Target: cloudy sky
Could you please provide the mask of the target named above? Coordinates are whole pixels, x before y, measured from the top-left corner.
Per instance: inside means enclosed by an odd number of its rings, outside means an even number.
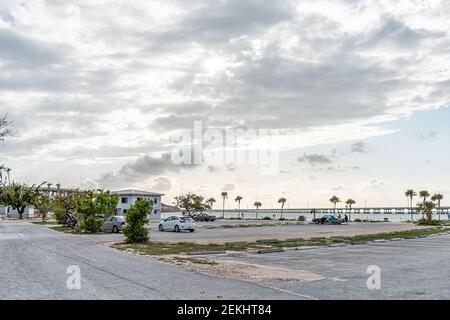
[[[361,205],[405,205],[403,194],[406,188],[425,189],[450,195],[448,162],[450,79],[450,1],[360,1],[166,0],[143,1],[97,0],[64,1],[60,0],[0,0],[0,113],[8,113],[15,124],[16,135],[0,147],[0,160],[12,168],[14,180],[29,183],[48,181],[74,187],[137,188],[166,193],[165,202],[170,204],[176,194],[191,191],[218,198],[225,189],[230,195],[229,207],[234,207],[234,196],[244,196],[243,208],[258,200],[267,208],[279,206],[275,201],[282,196],[288,198],[288,207],[328,205],[328,199],[334,194],[344,199],[352,197]],[[174,137],[193,130],[195,121],[201,121],[204,129],[228,130],[235,129],[270,132],[277,140],[248,140],[247,145],[257,150],[262,145],[278,155],[276,172],[262,173],[261,164],[228,162],[185,164],[173,163],[173,151],[181,145]]]

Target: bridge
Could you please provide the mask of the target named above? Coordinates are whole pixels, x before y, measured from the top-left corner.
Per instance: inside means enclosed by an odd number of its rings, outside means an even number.
[[[276,209],[258,209],[258,213],[262,215],[267,214],[314,214],[346,214],[344,213],[358,214],[419,214],[416,207],[411,208],[409,207],[367,207],[361,208],[357,207],[352,209],[344,208],[298,208]],[[257,209],[225,209],[225,212],[230,213],[255,213]],[[450,214],[450,207],[443,207],[433,209],[433,213],[440,214]],[[216,209],[211,212],[218,214],[222,213],[224,209]]]

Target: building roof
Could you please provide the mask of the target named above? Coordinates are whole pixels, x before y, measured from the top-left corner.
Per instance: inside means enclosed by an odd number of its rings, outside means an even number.
[[[152,192],[138,190],[132,189],[128,189],[124,190],[114,191],[112,192],[115,193],[119,195],[123,195],[140,196],[163,196],[164,194]]]

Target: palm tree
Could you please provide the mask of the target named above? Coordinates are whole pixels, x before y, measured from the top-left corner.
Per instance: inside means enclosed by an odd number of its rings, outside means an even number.
[[[417,194],[414,190],[410,189],[409,189],[405,192],[405,196],[409,198],[410,200],[410,206],[411,222],[413,222],[413,198],[418,195]]]
[[[281,215],[280,220],[284,219],[283,218],[283,214],[284,206],[287,200],[288,199],[281,197],[283,198],[278,199],[278,203],[281,203]]]
[[[261,202],[255,202],[254,205],[256,208],[256,220],[258,220],[258,211],[259,207],[263,206],[262,205]]]
[[[209,198],[206,202],[208,205],[211,211],[211,208],[212,210],[214,204],[216,201],[214,198]]]
[[[423,203],[425,203],[427,198],[430,197],[430,193],[428,191],[424,190],[425,191],[420,191],[419,194],[420,197],[423,198]],[[424,220],[424,213],[423,211],[423,217],[422,217]]]
[[[226,198],[228,198],[228,193],[226,192],[222,192],[221,195],[223,199],[223,219],[224,217],[225,201]]]
[[[235,202],[239,203],[238,204],[238,217],[240,217],[240,205],[241,201],[243,198],[243,197],[238,195],[237,197],[236,195]]]
[[[441,194],[434,194],[431,198],[432,201],[437,202],[438,211],[439,219],[440,221],[441,219],[440,214],[441,200],[443,200],[443,195]]]
[[[349,222],[351,219],[351,215],[352,205],[356,203],[356,201],[350,198],[351,199],[349,199],[345,202],[349,209]]]
[[[418,211],[423,213],[427,215],[427,224],[430,225],[432,224],[432,211],[435,207],[436,205],[431,201],[424,201],[423,203],[419,203],[418,206]]]
[[[334,214],[336,214],[336,207],[337,203],[341,202],[339,198],[337,196],[333,196],[329,201],[334,204]]]

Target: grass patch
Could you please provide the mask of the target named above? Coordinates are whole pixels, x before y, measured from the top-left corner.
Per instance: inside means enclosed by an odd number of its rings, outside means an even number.
[[[112,245],[112,247],[120,250],[137,252],[139,254],[155,256],[183,254],[196,251],[238,251],[255,250],[273,248],[288,248],[308,246],[324,246],[336,243],[357,244],[380,239],[390,240],[394,238],[417,237],[440,233],[446,229],[439,227],[433,228],[421,229],[384,233],[363,235],[359,235],[352,237],[338,237],[328,238],[318,237],[307,240],[298,239],[298,241],[292,241],[295,239],[285,240],[269,240],[245,243],[209,244],[201,244],[186,242],[171,243],[157,242],[151,242],[143,244],[134,244],[120,243]]]

